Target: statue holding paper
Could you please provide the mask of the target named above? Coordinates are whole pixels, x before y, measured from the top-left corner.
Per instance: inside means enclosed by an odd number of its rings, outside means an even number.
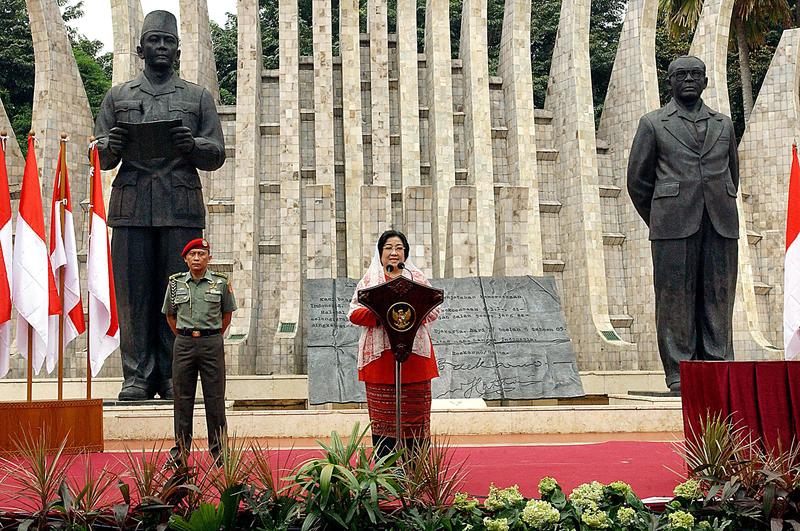
[[[223,134],[213,98],[208,90],[179,78],[172,68],[180,55],[177,22],[173,14],[166,11],[153,11],[145,17],[137,53],[144,61],[144,71],[131,81],[112,87],[105,97],[95,124],[101,166],[105,170],[121,165],[112,186],[107,225],[114,228],[111,250],[120,323],[124,384],[119,396],[120,400],[141,400],[155,397],[172,398],[171,359],[173,336],[160,313],[168,277],[184,267],[179,254],[186,241],[201,237],[205,223],[205,209],[198,170],[213,171],[222,166],[225,156]]]

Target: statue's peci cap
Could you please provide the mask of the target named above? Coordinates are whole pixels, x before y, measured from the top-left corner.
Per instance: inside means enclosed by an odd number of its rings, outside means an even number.
[[[184,257],[193,249],[203,249],[210,252],[210,244],[206,239],[202,238],[198,238],[190,241],[186,244],[181,253],[181,256]]]
[[[146,15],[142,26],[141,37],[144,37],[148,32],[157,31],[173,35],[178,40],[178,30],[176,17],[171,12],[163,10],[156,10],[150,12]]]

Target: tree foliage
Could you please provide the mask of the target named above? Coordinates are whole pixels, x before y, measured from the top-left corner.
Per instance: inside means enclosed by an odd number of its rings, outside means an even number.
[[[30,129],[34,83],[34,63],[32,39],[24,0],[4,0],[0,5],[0,98],[4,105],[17,138],[22,140]]]
[[[0,96],[11,121],[12,126],[23,151],[27,150],[26,136],[31,127],[35,69],[33,43],[25,0],[3,0],[0,4]],[[112,53],[100,54],[103,45],[100,41],[87,39],[68,25],[67,29],[77,64],[93,114],[95,116],[105,92],[111,87]],[[65,21],[69,22],[83,16],[83,1],[57,0]]]
[[[228,13],[224,26],[220,26],[215,22],[211,20],[211,34],[213,50],[217,69],[221,103],[227,105],[235,104],[236,98],[237,63],[237,22],[236,15]]]

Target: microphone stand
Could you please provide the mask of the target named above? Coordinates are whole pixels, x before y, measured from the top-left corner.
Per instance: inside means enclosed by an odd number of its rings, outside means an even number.
[[[401,362],[395,354],[395,375],[394,373],[395,384],[395,452],[399,452],[402,446],[402,437],[401,402],[402,373]],[[401,270],[405,270],[405,264],[401,261],[397,267]],[[386,266],[387,272],[391,273],[395,267],[391,265]]]

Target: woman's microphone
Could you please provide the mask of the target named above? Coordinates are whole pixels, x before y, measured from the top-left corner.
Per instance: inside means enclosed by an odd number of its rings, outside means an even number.
[[[395,267],[390,264],[387,264],[386,269],[387,272],[390,273],[394,271]],[[405,265],[404,262],[399,262],[397,266],[398,269],[403,270],[405,269]]]

